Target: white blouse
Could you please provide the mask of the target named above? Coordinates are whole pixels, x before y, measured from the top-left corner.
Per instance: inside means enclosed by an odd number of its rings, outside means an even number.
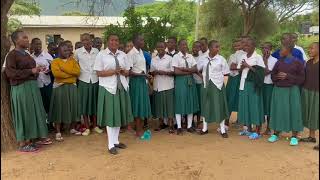
[[[158,56],[152,59],[150,70],[150,72],[152,72],[158,70],[165,71],[167,72],[174,71],[172,65],[172,57],[166,54],[161,58]],[[154,77],[153,88],[154,90],[159,92],[167,90],[175,88],[174,87],[174,78],[173,76],[161,75],[157,75]]]

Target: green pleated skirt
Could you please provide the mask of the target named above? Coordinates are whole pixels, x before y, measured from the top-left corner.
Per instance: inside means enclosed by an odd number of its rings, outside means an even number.
[[[300,90],[298,86],[288,87],[280,87],[274,86],[272,96],[270,114],[270,128],[276,131],[290,132],[291,131],[302,131],[303,129],[303,125],[301,107],[301,101]]]
[[[239,96],[239,90],[241,75],[237,75],[235,76],[229,76],[228,79],[226,87],[226,93],[228,105],[229,112],[238,112]]]
[[[125,90],[124,89],[120,90],[118,89],[116,93],[117,94],[112,94],[105,89],[104,87],[100,86],[99,85],[98,98],[98,102],[97,121],[98,125],[102,127],[108,126],[111,127],[119,127],[124,126],[133,121],[133,117],[132,113],[131,104],[129,93]]]
[[[264,84],[263,87],[263,92],[262,90],[263,96],[264,111],[264,115],[269,116],[270,116],[270,110],[271,102],[273,87],[275,85],[271,84]]]
[[[226,96],[226,90],[224,85],[220,91],[212,81],[209,81],[207,87],[202,89],[201,106],[202,107],[201,112],[201,116],[205,117],[205,122],[210,123],[214,122],[219,123],[225,119],[229,118],[228,106]]]
[[[263,100],[262,93],[260,93],[256,92],[253,82],[247,81],[245,83],[244,90],[240,90],[239,93],[239,98],[238,115],[238,119],[241,125],[260,125],[263,123],[264,119],[264,113]]]
[[[154,91],[153,98],[154,96],[154,117],[159,118],[174,118],[175,114],[174,109],[174,89],[169,89],[171,90],[167,90],[159,92]]]
[[[175,95],[174,93],[175,99],[175,114],[192,114],[197,112],[200,110],[199,106],[199,102],[197,92],[196,85],[192,76],[188,75],[184,75],[186,76],[176,76],[175,79]]]
[[[302,111],[303,125],[309,129],[312,130],[318,130],[319,128],[319,92],[314,91],[306,89],[303,88],[302,91],[301,101],[302,107]]]
[[[78,95],[78,91],[76,85],[72,84],[65,84],[58,87],[54,88],[53,89],[50,106],[49,115],[49,120],[50,122],[59,123],[69,124],[73,122],[78,122],[80,119],[79,110]]]
[[[96,115],[97,113],[97,102],[99,85],[97,81],[97,83],[87,83],[80,80],[79,79],[78,86],[78,92],[79,114],[82,115]]]
[[[47,85],[49,86],[45,86],[41,88],[40,87],[40,91],[41,95],[44,108],[47,114],[49,112],[50,104],[51,97],[52,93],[52,84]]]
[[[11,86],[11,109],[16,138],[18,142],[32,139],[39,138],[47,137],[48,133],[46,122],[46,114],[42,102],[40,91],[37,84],[37,80],[30,80],[16,86]]]
[[[144,77],[140,77],[139,76],[135,77],[130,77],[129,86],[129,93],[131,101],[132,112],[134,117],[137,118],[148,118],[152,116],[151,111],[151,107],[150,102],[148,85],[146,84],[146,80]]]

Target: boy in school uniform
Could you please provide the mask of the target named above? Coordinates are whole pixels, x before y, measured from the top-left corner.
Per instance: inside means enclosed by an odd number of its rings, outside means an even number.
[[[82,134],[84,136],[88,136],[90,133],[90,125],[89,121],[91,118],[93,129],[96,133],[102,133],[103,131],[97,125],[97,121],[96,117],[97,113],[97,109],[98,87],[99,89],[98,81],[98,77],[96,73],[93,68],[95,63],[97,54],[100,53],[98,49],[92,47],[92,42],[89,34],[85,33],[86,34],[82,34],[81,39],[83,46],[75,51],[74,58],[79,62],[80,68],[80,74],[78,84],[79,101],[80,109],[80,115],[82,115],[84,120],[84,125],[86,129]]]
[[[228,109],[226,97],[226,91],[224,83],[224,76],[228,76],[230,72],[229,67],[224,57],[219,54],[220,46],[218,41],[213,40],[209,42],[209,54],[201,56],[200,61],[197,65],[199,71],[202,71],[202,75],[204,80],[203,88],[201,94],[201,114],[204,118],[203,123],[203,128],[200,132],[200,136],[208,133],[208,123],[215,122],[220,124],[220,133],[223,138],[229,138],[225,128],[225,124],[224,120],[228,118],[229,114]]]
[[[92,46],[97,49],[99,50],[97,51],[101,51],[102,45],[103,43],[101,38],[100,37],[96,37],[92,40],[93,44]]]
[[[170,37],[169,36],[168,41],[166,44],[166,48],[167,46],[166,50],[167,54],[172,57],[178,53],[177,48],[177,38],[175,37]]]

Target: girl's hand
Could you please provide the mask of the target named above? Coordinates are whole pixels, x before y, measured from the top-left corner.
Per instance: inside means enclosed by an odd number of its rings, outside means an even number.
[[[32,69],[32,73],[35,74],[39,74],[37,73],[41,72],[41,68],[37,67],[33,68]]]
[[[244,68],[250,68],[251,66],[244,60],[243,59],[241,67],[242,66]]]
[[[277,78],[281,80],[283,80],[287,78],[287,74],[283,72],[279,72],[277,75]]]

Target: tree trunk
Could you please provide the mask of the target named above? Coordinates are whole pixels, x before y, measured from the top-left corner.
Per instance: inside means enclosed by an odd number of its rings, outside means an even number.
[[[16,141],[15,134],[12,121],[10,103],[10,98],[9,85],[3,73],[1,73],[1,152],[7,151],[12,149],[17,146],[16,145]],[[8,19],[7,14],[10,8],[14,1],[15,0],[5,0],[1,2],[1,56],[1,67],[2,67],[6,55],[10,48],[10,44],[8,47],[7,25]]]

